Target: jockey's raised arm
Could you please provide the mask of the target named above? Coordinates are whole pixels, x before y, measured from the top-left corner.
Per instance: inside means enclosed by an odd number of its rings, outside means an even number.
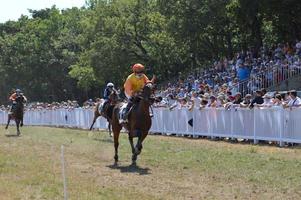
[[[16,92],[15,94],[14,92],[9,98],[10,101],[15,101],[17,96]]]

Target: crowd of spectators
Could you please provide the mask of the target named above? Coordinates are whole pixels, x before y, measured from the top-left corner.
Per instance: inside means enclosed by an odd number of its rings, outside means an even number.
[[[255,107],[275,107],[275,106],[284,108],[295,107],[301,107],[301,99],[297,95],[297,91],[293,90],[286,92],[278,93],[280,92],[268,92],[264,89],[258,90],[252,95],[248,94],[243,97],[239,91],[235,95],[231,95],[231,92],[224,93],[222,92],[217,95],[217,97],[208,93],[202,95],[198,95],[197,92],[193,92],[191,98],[175,98],[171,95],[168,96],[161,101],[162,102],[155,103],[154,107],[163,107],[171,109],[169,110],[177,109],[186,108],[190,110],[194,109],[213,108],[223,108],[228,109],[240,107],[243,108],[249,108],[251,109]]]
[[[263,47],[258,51],[251,49],[237,53],[232,59],[224,58],[214,62],[212,66],[208,68],[204,68],[201,72],[188,75],[187,78],[180,78],[176,81],[167,83],[158,93],[158,95],[163,97],[163,104],[168,104],[172,105],[176,102],[181,105],[185,105],[197,101],[195,104],[202,104],[209,107],[216,106],[228,105],[239,101],[251,99],[260,93],[265,99],[270,99],[275,98],[275,94],[271,94],[265,95],[266,92],[260,90],[263,88],[269,87],[284,80],[293,74],[301,74],[301,41],[297,41],[294,45],[288,43],[284,44],[279,44],[272,48]],[[282,100],[287,101],[286,97],[282,94]]]

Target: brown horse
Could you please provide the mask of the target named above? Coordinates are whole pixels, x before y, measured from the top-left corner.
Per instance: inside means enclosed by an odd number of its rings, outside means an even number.
[[[116,164],[118,161],[118,155],[119,137],[122,127],[126,128],[129,132],[128,133],[129,141],[131,146],[132,152],[132,161],[134,165],[135,164],[138,156],[141,152],[142,148],[142,144],[148,133],[151,127],[152,122],[149,110],[155,99],[152,97],[153,91],[153,83],[147,83],[144,87],[142,92],[134,98],[134,104],[130,112],[128,119],[129,119],[128,123],[124,124],[119,124],[119,115],[122,104],[116,105],[113,111],[112,122],[112,126],[114,138],[115,155],[114,158]],[[134,137],[138,137],[137,143],[134,148],[133,139]]]
[[[94,117],[92,123],[90,127],[90,131],[91,131],[98,117],[101,116],[105,118],[107,120],[108,124],[108,128],[110,137],[112,137],[111,130],[111,126],[112,116],[113,108],[117,103],[119,99],[117,91],[113,90],[111,94],[109,96],[109,102],[104,109],[104,113],[103,114],[99,112],[99,109],[102,103],[103,102],[98,102],[95,107],[94,112]]]
[[[15,120],[17,129],[17,134],[19,137],[20,133],[19,126],[23,127],[23,122],[24,108],[25,98],[24,100],[23,96],[18,96],[16,99],[16,104],[14,109],[12,109],[12,112],[8,114],[8,119],[7,124],[5,128],[6,129],[8,129],[9,124],[11,119]]]

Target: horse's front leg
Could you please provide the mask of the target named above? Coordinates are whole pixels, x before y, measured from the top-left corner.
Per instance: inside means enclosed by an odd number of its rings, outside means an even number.
[[[118,161],[118,152],[119,142],[119,138],[120,132],[122,127],[118,125],[114,124],[113,126],[114,142],[115,153],[114,157],[115,163],[116,165]]]
[[[137,143],[135,147],[135,154],[139,155],[141,153],[142,147],[142,143],[144,139],[143,136],[144,135],[142,131],[140,130],[136,130],[136,134],[138,138]]]
[[[23,127],[23,117],[22,115],[20,126]]]
[[[129,141],[131,146],[132,152],[132,162],[135,163],[137,159],[137,155],[135,149],[133,141],[133,138],[129,132]]]
[[[18,137],[20,134],[19,125],[20,127],[20,120],[16,120],[17,132]]]
[[[147,132],[145,133],[140,134],[142,135],[138,135],[138,140],[135,148],[135,152],[138,156],[141,152],[143,147],[142,144],[147,135]]]
[[[8,115],[8,119],[7,124],[5,128],[5,130],[6,128],[7,130],[10,123],[11,117],[12,116]]]
[[[133,155],[135,152],[134,143],[133,142],[133,138],[129,133],[129,137],[128,137],[131,147]]]

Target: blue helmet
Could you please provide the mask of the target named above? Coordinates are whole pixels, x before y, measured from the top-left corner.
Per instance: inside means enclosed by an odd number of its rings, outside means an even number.
[[[19,89],[14,90],[17,92],[15,93],[21,93],[21,90]]]

